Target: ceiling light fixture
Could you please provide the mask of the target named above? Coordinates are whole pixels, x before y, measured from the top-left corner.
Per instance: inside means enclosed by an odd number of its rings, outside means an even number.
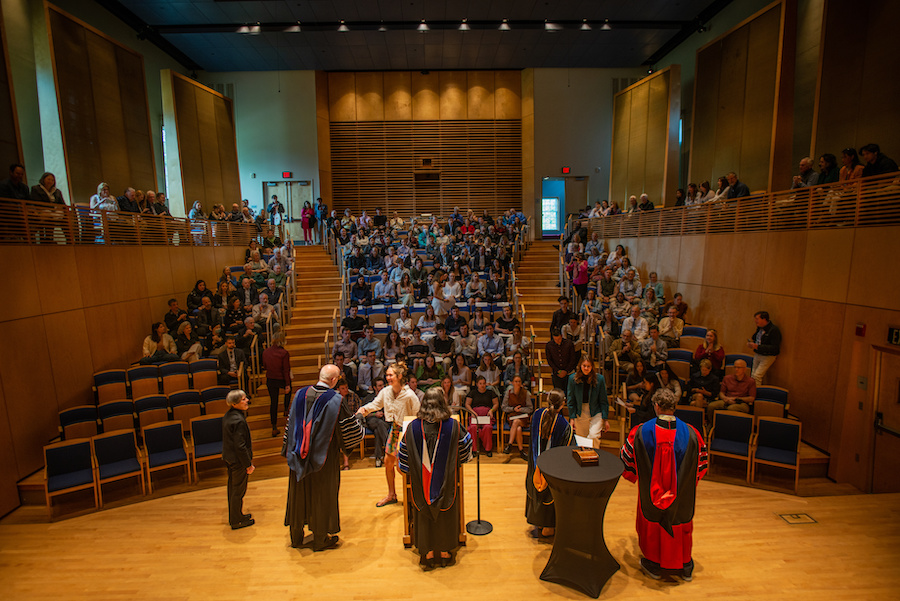
[[[381,23],[378,29],[379,32],[387,32],[388,30],[387,26],[385,26],[383,21],[381,21]]]
[[[558,31],[563,28],[555,23],[550,22],[545,19],[544,26],[545,31],[550,32],[554,32]]]
[[[604,22],[600,29],[602,31],[610,31],[612,28],[609,23],[608,19],[604,21]]]
[[[427,33],[430,29],[425,20],[423,19],[417,27],[417,31],[421,33]]]
[[[584,31],[588,31],[592,30],[591,26],[588,24],[587,19],[583,19],[582,26],[581,24],[580,30]]]
[[[284,32],[289,33],[298,33],[302,31],[301,28],[301,23],[298,21],[296,25],[290,26],[285,29]]]
[[[501,31],[510,31],[511,29],[507,19],[504,18],[498,29]]]
[[[464,18],[458,28],[459,31],[470,31],[470,27],[467,22],[467,18]]]
[[[349,27],[345,24],[344,20],[341,20],[339,26],[337,30],[338,32],[345,33],[350,31]]]
[[[258,35],[260,32],[260,25],[258,24],[250,26],[246,25],[242,26],[237,29],[237,33],[241,34]]]

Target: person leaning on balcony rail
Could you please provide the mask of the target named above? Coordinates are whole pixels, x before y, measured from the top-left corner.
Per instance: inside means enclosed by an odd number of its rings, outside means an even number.
[[[9,165],[9,176],[0,182],[0,198],[20,200],[30,200],[30,195],[29,189],[25,180],[25,170],[23,165],[16,163]]]
[[[105,182],[101,182],[97,188],[97,194],[93,195],[90,200],[90,208],[93,209],[108,211],[119,211],[118,199],[110,194],[110,189],[109,184]]]
[[[53,242],[54,233],[56,226],[60,226],[67,242],[71,242],[64,213],[62,211],[37,209],[33,216],[41,222],[37,229],[37,233],[41,243]],[[62,205],[66,205],[61,191],[57,188],[54,174],[46,171],[41,177],[38,184],[31,188],[30,199],[39,202],[45,202]]]

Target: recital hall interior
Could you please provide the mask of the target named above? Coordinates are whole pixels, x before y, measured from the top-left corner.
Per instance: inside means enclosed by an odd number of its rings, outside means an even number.
[[[701,346],[711,330],[724,351],[714,372],[729,378],[743,359],[754,374],[755,315],[763,310],[782,335],[776,359],[756,381],[756,409],[736,416],[748,424],[745,451],[721,445],[697,491],[693,541],[694,579],[651,579],[642,572],[635,523],[637,488],[622,478],[609,500],[600,535],[620,568],[603,585],[600,596],[626,598],[893,598],[900,582],[900,273],[900,171],[900,80],[895,76],[900,2],[833,0],[408,0],[0,0],[0,262],[7,271],[8,300],[0,316],[0,574],[6,599],[236,598],[446,598],[454,593],[575,599],[584,593],[541,578],[555,540],[533,536],[524,516],[526,465],[501,414],[491,445],[462,468],[460,548],[451,567],[424,571],[410,547],[406,504],[375,507],[386,482],[371,431],[340,474],[340,546],[322,553],[292,548],[284,522],[288,472],[281,450],[285,416],[271,407],[261,355],[279,337],[289,353],[294,389],[314,383],[320,367],[332,360],[351,303],[373,326],[388,362],[389,333],[399,329],[403,282],[379,300],[380,271],[350,255],[392,235],[386,246],[423,258],[427,272],[451,265],[463,279],[459,306],[471,325],[514,317],[523,335],[511,334],[531,377],[525,384],[538,407],[554,384],[548,342],[560,294],[570,298],[578,320],[565,332],[606,377],[611,428],[592,444],[615,459],[632,425],[627,408],[633,374],[609,353],[632,307],[660,327],[673,304],[687,329],[668,344],[667,370],[687,406]],[[246,389],[252,401],[248,414],[257,466],[243,504],[257,519],[253,528],[230,530],[226,510],[226,468],[218,455],[200,457],[202,424],[218,418],[223,385]],[[202,336],[198,281],[218,295],[225,269],[251,280],[245,323],[209,329],[197,347],[181,347],[181,320],[169,326],[173,298]],[[645,287],[620,313],[614,293],[592,319],[574,273],[591,248],[587,263],[599,298],[605,263],[624,290],[630,265],[639,281],[663,295],[645,307]],[[103,480],[97,452],[121,430],[131,430],[139,472]],[[183,464],[156,471],[144,429],[182,423]],[[453,238],[455,214],[494,261],[479,265],[478,251],[444,262],[439,241]],[[63,492],[47,484],[53,461],[71,464],[84,449],[86,483]],[[217,368],[226,330],[237,334],[248,361],[234,381]],[[789,464],[753,458],[767,439],[766,418],[796,439],[778,441]],[[156,323],[166,324],[180,355],[161,360],[146,349]],[[491,299],[467,293],[473,273],[489,280],[498,273],[509,291]],[[408,293],[413,322],[428,328],[428,285]],[[726,434],[703,409],[687,408],[710,443]],[[491,534],[466,534],[465,522],[483,519],[494,524]],[[221,320],[247,280],[236,279],[236,292],[222,293]],[[258,295],[272,296],[273,316],[261,319]],[[386,231],[364,233],[360,215],[372,216]],[[163,416],[160,422],[142,414],[141,403]],[[112,400],[129,408],[113,416]],[[498,396],[513,382],[502,376]]]

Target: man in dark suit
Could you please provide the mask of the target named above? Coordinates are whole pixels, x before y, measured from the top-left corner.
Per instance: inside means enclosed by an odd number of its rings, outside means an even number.
[[[236,347],[236,337],[231,333],[226,339],[225,348],[218,356],[218,380],[220,385],[229,386],[235,380],[239,378],[238,374],[242,364],[243,365],[245,376],[248,365],[247,357],[244,351]]]
[[[249,400],[244,390],[233,390],[226,396],[226,403],[230,406],[223,418],[223,439],[222,456],[228,469],[227,491],[230,527],[234,530],[252,526],[255,522],[251,514],[243,514],[242,509],[243,498],[246,492],[249,476],[256,469],[252,463],[252,445],[250,433],[244,412],[249,408]]]

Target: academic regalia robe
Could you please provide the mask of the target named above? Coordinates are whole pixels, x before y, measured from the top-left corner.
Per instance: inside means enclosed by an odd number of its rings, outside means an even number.
[[[414,545],[423,556],[430,552],[449,552],[459,547],[459,500],[456,495],[460,464],[468,460],[471,455],[472,440],[468,433],[462,430],[456,420],[450,419],[437,423],[417,419],[410,423],[400,443],[399,454],[399,469],[409,475],[411,492]]]
[[[707,450],[702,437],[693,427],[678,419],[669,420],[658,418],[639,425],[632,429],[621,452],[621,458],[625,464],[624,477],[630,481],[638,483],[639,493],[636,526],[641,550],[644,557],[668,570],[681,570],[691,562],[692,536],[692,523],[697,482],[707,473]]]
[[[549,410],[545,408],[540,408],[532,414],[531,429],[531,437],[525,486],[527,495],[525,513],[526,519],[529,524],[544,528],[555,528],[555,511],[552,494],[548,486],[539,492],[534,484],[533,479],[537,461],[540,454],[550,448],[561,446],[571,446],[574,438],[572,429],[568,422],[561,414],[557,414],[549,439],[540,439],[540,425],[542,416],[546,413],[549,420]]]
[[[340,484],[341,450],[349,454],[362,438],[364,431],[343,402],[340,394],[323,386],[318,385],[303,388],[297,392],[292,403],[286,431],[283,452],[291,469],[284,526],[289,526],[293,548],[303,546],[304,527],[308,525],[314,536],[313,546],[321,546],[329,535],[340,531],[338,496]]]

